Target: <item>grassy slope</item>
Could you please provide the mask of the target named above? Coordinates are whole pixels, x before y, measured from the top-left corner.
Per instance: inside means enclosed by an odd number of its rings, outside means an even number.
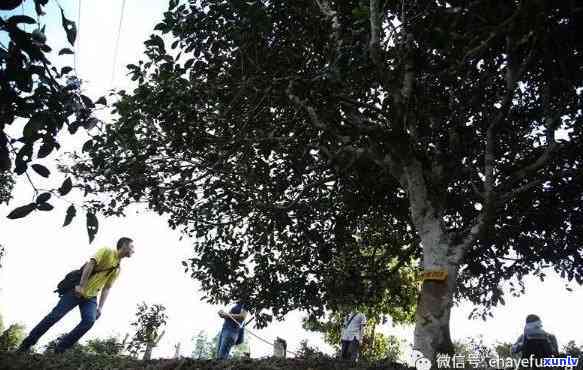
[[[0,353],[0,369],[4,370],[49,369],[121,369],[145,369],[218,370],[349,370],[379,370],[383,369],[398,370],[406,370],[405,366],[394,364],[385,364],[381,363],[371,364],[353,364],[327,359],[301,360],[289,359],[268,359],[254,360],[250,359],[227,361],[182,359],[162,360],[156,360],[145,362],[129,358],[92,355],[69,354],[61,355],[49,354],[45,355],[37,354],[21,355],[23,354],[7,353]]]

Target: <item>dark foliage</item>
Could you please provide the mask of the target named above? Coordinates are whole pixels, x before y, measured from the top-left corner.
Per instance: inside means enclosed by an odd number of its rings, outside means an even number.
[[[250,303],[258,310],[271,307],[277,317],[299,307],[317,315],[344,302],[371,303],[388,290],[399,307],[400,270],[441,252],[438,264],[456,264],[457,295],[482,306],[485,315],[491,307],[504,302],[500,282],[533,273],[544,279],[543,267],[550,265],[569,281],[583,282],[582,144],[583,39],[575,35],[583,13],[573,3],[532,0],[493,3],[477,1],[416,2],[372,1],[370,9],[357,1],[199,1],[188,5],[173,1],[156,30],[173,39],[168,46],[157,33],[145,42],[147,61],[127,66],[138,87],[130,94],[123,93],[114,110],[120,117],[90,144],[89,159],[73,169],[93,190],[114,193],[112,201],[103,205],[102,212],[118,212],[134,201],[147,201],[151,209],[170,217],[170,225],[195,238],[195,256],[185,264],[213,302],[230,300],[242,286],[251,292]],[[375,238],[381,257],[363,257],[362,248],[351,236],[357,232]],[[511,287],[515,295],[524,291],[522,285]]]
[[[8,45],[0,45],[0,201],[7,201],[13,185],[12,172],[18,175],[26,175],[31,184],[36,195],[39,193],[30,176],[31,170],[39,176],[46,178],[53,176],[47,168],[35,161],[53,155],[60,147],[57,137],[62,130],[68,130],[70,134],[75,134],[81,126],[89,130],[100,122],[92,115],[95,105],[91,100],[80,92],[80,82],[74,74],[73,68],[67,66],[57,69],[46,56],[52,51],[44,33],[45,27],[41,25],[43,10],[49,0],[34,0],[37,20],[27,15],[0,16],[0,34],[9,39]],[[36,206],[32,204],[20,206],[7,216],[13,219],[25,217],[33,211],[51,211],[53,206],[45,202],[39,202]],[[67,18],[63,9],[61,9],[62,25],[69,43],[74,46],[77,32],[75,23]],[[67,178],[61,187],[50,192],[63,196],[72,189],[72,180]],[[8,126],[23,124],[21,137],[9,137]],[[3,2],[2,10],[17,10],[22,1]],[[89,237],[91,242],[97,229],[92,221],[88,228]],[[58,56],[73,53],[70,49],[66,48],[59,51]],[[104,97],[95,103],[105,103]],[[29,25],[28,29],[22,25]]]

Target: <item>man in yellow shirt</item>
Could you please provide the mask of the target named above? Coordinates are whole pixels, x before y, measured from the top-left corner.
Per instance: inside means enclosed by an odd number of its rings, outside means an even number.
[[[62,353],[76,343],[93,325],[95,321],[99,317],[112,285],[118,276],[120,269],[119,265],[122,258],[130,257],[134,252],[133,240],[122,236],[118,241],[116,250],[104,247],[98,250],[96,254],[84,265],[79,283],[71,290],[64,293],[55,307],[30,333],[23,341],[17,351],[26,352],[57,322],[75,307],[79,306],[81,314],[81,322],[70,332],[63,337],[56,347],[55,352]],[[97,295],[101,289],[99,304],[97,304]]]

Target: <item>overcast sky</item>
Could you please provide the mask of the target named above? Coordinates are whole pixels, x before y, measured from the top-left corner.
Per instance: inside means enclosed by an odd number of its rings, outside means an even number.
[[[89,245],[85,227],[85,219],[81,212],[69,227],[61,228],[68,203],[53,201],[53,212],[33,214],[22,220],[9,220],[4,217],[15,207],[30,201],[33,191],[22,178],[18,178],[14,199],[9,206],[0,205],[0,243],[7,248],[0,275],[0,310],[6,324],[21,322],[30,330],[56,304],[58,297],[52,291],[65,273],[79,266],[101,246],[114,247],[118,237],[129,236],[135,240],[136,252],[132,258],[123,261],[121,274],[108,299],[101,318],[83,340],[112,334],[122,336],[131,331],[129,324],[133,319],[137,304],[141,302],[165,304],[169,318],[165,336],[154,353],[153,357],[171,357],[176,343],[181,343],[181,355],[189,355],[193,349],[192,337],[202,329],[214,336],[222,324],[216,313],[221,308],[200,302],[199,284],[185,274],[180,262],[192,255],[191,240],[179,240],[179,233],[168,228],[165,218],[136,207],[130,210],[126,218],[100,219],[100,228],[95,241]],[[81,7],[77,52],[77,71],[83,80],[85,94],[96,100],[112,87],[129,89],[131,85],[125,75],[125,65],[139,61],[144,43],[167,7],[167,0],[126,0],[117,61],[113,67],[114,50],[122,2],[118,0],[82,1],[60,0],[68,18],[77,22],[79,3]],[[521,333],[525,316],[530,313],[539,313],[547,330],[556,334],[561,347],[570,339],[583,344],[579,315],[583,297],[583,288],[572,285],[573,292],[566,291],[564,283],[553,273],[549,273],[549,278],[543,283],[535,279],[527,279],[527,294],[519,298],[508,297],[506,306],[494,311],[495,317],[486,322],[466,319],[472,308],[467,302],[454,309],[452,315],[452,339],[457,340],[470,336],[483,335],[487,343],[512,342]],[[329,351],[319,335],[301,329],[301,313],[295,312],[282,321],[256,332],[270,341],[279,336],[287,340],[289,349],[295,349],[302,338]],[[51,0],[46,17],[40,19],[46,24],[49,44],[56,52],[67,45],[58,9]],[[73,328],[79,320],[79,313],[75,309],[41,339],[40,345]],[[62,136],[63,151],[78,149],[86,139],[82,133],[74,137]],[[412,342],[412,327],[393,328],[387,325],[382,329],[385,334],[400,335],[408,344]],[[268,355],[273,351],[268,345],[252,339],[251,348],[253,358]],[[54,174],[48,184],[33,176],[35,182],[41,187],[54,188],[64,179],[64,175]],[[73,64],[73,55],[56,58],[57,64]],[[32,0],[27,0],[23,11],[32,15]],[[15,134],[22,128],[12,125],[11,132]],[[110,80],[115,66],[113,85]],[[50,162],[42,162],[54,170]]]

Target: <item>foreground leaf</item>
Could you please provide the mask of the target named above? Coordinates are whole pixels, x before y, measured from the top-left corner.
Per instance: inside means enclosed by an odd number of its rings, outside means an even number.
[[[76,215],[76,209],[74,205],[70,205],[67,210],[65,220],[63,226],[64,227],[70,224],[73,219]]]
[[[47,192],[41,194],[37,197],[36,202],[38,204],[46,203],[51,197],[51,194]]]
[[[43,177],[48,178],[50,174],[50,172],[45,166],[38,164],[33,164],[31,167],[36,173]]]
[[[50,211],[54,209],[54,208],[51,204],[47,203],[40,203],[42,204],[38,204],[36,208],[39,210],[44,211]]]
[[[98,220],[94,213],[90,212],[87,212],[87,230],[89,238],[89,242],[92,243],[98,231]]]
[[[60,188],[58,190],[60,195],[63,196],[67,194],[71,191],[72,187],[72,182],[70,178],[67,178],[62,184]]]
[[[13,210],[7,217],[7,218],[11,219],[15,219],[22,218],[26,216],[34,210],[36,209],[36,204],[34,203],[27,204],[29,205],[19,207]]]
[[[75,22],[73,22],[67,19],[64,14],[64,11],[61,7],[62,19],[62,25],[65,30],[67,37],[68,40],[71,45],[74,45],[76,39],[77,33]]]

